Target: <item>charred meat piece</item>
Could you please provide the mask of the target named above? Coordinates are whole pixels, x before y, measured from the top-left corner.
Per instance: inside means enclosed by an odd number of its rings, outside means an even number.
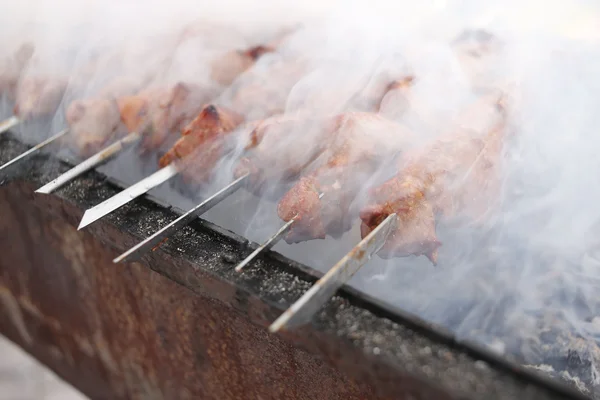
[[[172,133],[180,131],[187,124],[201,111],[203,104],[211,97],[211,93],[196,85],[179,83],[168,89],[158,88],[144,90],[135,95],[117,98],[122,122],[129,132],[139,132],[144,134],[143,143],[143,148],[147,150],[155,150],[161,147]]]
[[[498,118],[485,135],[477,135],[458,124],[458,132],[436,140],[432,143],[407,155],[400,163],[400,172],[394,177],[371,191],[369,203],[359,212],[362,221],[361,232],[363,238],[374,229],[390,214],[395,213],[399,216],[398,228],[394,231],[378,254],[383,258],[401,257],[411,255],[426,255],[435,265],[437,261],[437,249],[441,244],[437,238],[435,229],[436,215],[450,216],[462,213],[469,217],[479,218],[494,198],[494,183],[498,181],[494,167],[498,164],[504,136],[504,123],[503,110],[498,106]],[[466,115],[471,115],[475,109],[489,105],[489,99],[484,99],[467,110]]]
[[[159,167],[164,167],[175,161],[186,159],[183,163],[182,175],[185,181],[197,184],[203,183],[211,174],[214,166],[222,156],[225,145],[225,137],[239,126],[243,121],[243,117],[230,110],[212,105],[206,105],[194,120],[187,125],[182,132],[182,136],[174,145],[159,161]]]
[[[48,115],[55,113],[59,106],[65,93],[67,86],[67,82],[60,79],[36,78],[25,78],[17,85],[15,104],[13,114],[23,119],[35,118]]]
[[[86,157],[90,156],[98,151],[115,136],[120,124],[120,118],[118,104],[114,99],[108,98],[98,98],[94,99],[77,100],[71,103],[67,109],[66,114],[66,119],[70,128],[70,147],[81,156]]]
[[[350,211],[351,206],[368,180],[380,165],[382,160],[406,149],[409,145],[413,135],[402,126],[373,113],[349,113],[338,117],[337,124],[333,125],[335,131],[330,134],[331,141],[325,154],[325,160],[316,170],[304,177],[287,192],[278,203],[278,216],[287,222],[295,217],[295,222],[285,239],[289,243],[325,238],[327,234],[337,238],[350,228],[352,221],[357,216]]]

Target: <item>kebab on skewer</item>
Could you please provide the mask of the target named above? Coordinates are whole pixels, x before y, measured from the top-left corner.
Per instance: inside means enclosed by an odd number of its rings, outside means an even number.
[[[12,56],[5,60],[0,68],[0,92],[6,95],[9,99],[14,100],[19,80],[22,72],[33,56],[34,52],[34,46],[30,43],[25,43],[18,48]]]
[[[361,234],[363,238],[391,213],[398,214],[399,223],[378,254],[384,258],[399,257],[413,255],[425,255],[433,264],[437,263],[437,251],[441,243],[437,237],[435,228],[436,216],[449,216],[464,212],[473,217],[481,216],[495,196],[493,190],[498,178],[496,174],[505,134],[505,110],[503,104],[494,96],[485,97],[475,103],[464,115],[471,116],[492,111],[495,117],[488,120],[489,126],[485,135],[477,135],[459,124],[456,132],[439,138],[422,148],[409,153],[401,160],[398,174],[383,184],[371,190],[369,203],[360,211],[361,227]]]
[[[97,151],[121,132],[138,132],[142,134],[142,147],[146,150],[155,150],[161,147],[173,133],[179,131],[197,116],[208,100],[216,96],[218,90],[209,85],[201,86],[191,83],[180,82],[170,87],[157,86],[140,89],[140,84],[136,87],[117,85],[102,91],[98,96],[73,102],[67,110],[67,121],[75,133],[74,144],[76,151],[83,155],[89,155]],[[265,52],[259,52],[254,49],[234,53],[245,60],[245,68],[255,62]],[[224,61],[233,60],[231,56],[224,59],[218,59],[212,64],[215,71],[223,67]],[[184,136],[194,130],[184,130]],[[245,69],[238,69],[236,73],[241,74]]]
[[[413,134],[403,126],[376,114],[360,112],[343,114],[337,117],[330,134],[331,139],[324,154],[325,161],[312,172],[302,177],[279,201],[277,211],[280,218],[286,222],[296,220],[285,238],[288,243],[324,238],[328,234],[336,238],[351,228],[353,217],[350,207],[363,187],[363,182],[375,173],[383,160],[390,158],[405,150],[414,139]]]
[[[381,122],[385,119],[375,115],[379,110],[382,101],[391,90],[395,90],[397,82],[405,82],[404,78],[399,80],[395,80],[381,88],[377,90],[360,90],[348,103],[347,109],[359,110],[357,114],[345,113],[332,115],[323,113],[316,115],[311,111],[300,110],[294,114],[280,114],[257,123],[249,136],[248,143],[245,150],[252,150],[240,159],[234,175],[238,177],[246,173],[250,174],[248,189],[257,194],[263,193],[264,185],[279,179],[282,183],[291,182],[299,177],[308,165],[317,159],[327,148],[332,146],[337,132],[347,130],[354,122],[374,120]],[[335,93],[319,98],[327,109],[328,98]],[[342,145],[338,143],[341,152]]]
[[[24,77],[19,83],[15,91],[15,105],[13,108],[13,115],[22,120],[32,119],[54,114],[58,109],[68,86],[68,80],[60,78],[38,77]]]
[[[159,159],[159,166],[163,168],[175,162],[182,166],[181,171],[182,178],[187,184],[200,185],[206,182],[212,175],[213,168],[225,154],[228,148],[227,140],[232,132],[243,126],[250,130],[277,114],[284,112],[287,95],[304,70],[296,60],[278,60],[274,63],[269,63],[267,71],[261,65],[258,71],[252,70],[245,73],[240,81],[233,84],[221,98],[219,103],[204,105],[199,115],[183,129],[181,136],[167,152]],[[265,73],[271,77],[269,85],[261,85]]]

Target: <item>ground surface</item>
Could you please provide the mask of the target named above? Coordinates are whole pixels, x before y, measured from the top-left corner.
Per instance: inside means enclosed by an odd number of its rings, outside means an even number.
[[[62,380],[19,347],[0,335],[0,400],[84,400],[88,398]]]

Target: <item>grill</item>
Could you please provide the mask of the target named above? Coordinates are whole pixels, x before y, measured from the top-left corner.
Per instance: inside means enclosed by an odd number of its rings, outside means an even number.
[[[159,248],[146,254],[139,262],[115,266],[112,260],[159,228],[176,219],[183,212],[148,195],[112,213],[83,231],[76,230],[84,210],[110,197],[128,185],[94,170],[81,176],[48,197],[33,192],[48,181],[48,169],[54,175],[70,169],[66,161],[38,153],[15,168],[4,170],[0,192],[1,305],[0,330],[92,398],[194,398],[237,399],[241,398],[306,399],[544,399],[585,398],[571,388],[497,356],[472,343],[458,341],[450,333],[345,285],[306,325],[272,335],[265,329],[312,286],[321,273],[270,251],[239,275],[233,269],[253,248],[249,241],[203,219],[194,219]],[[0,163],[5,163],[28,149],[10,133],[0,137]]]

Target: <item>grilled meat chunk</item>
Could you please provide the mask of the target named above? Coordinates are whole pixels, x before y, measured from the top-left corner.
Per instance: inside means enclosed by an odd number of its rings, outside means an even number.
[[[54,79],[33,77],[22,79],[19,83],[16,90],[16,94],[15,105],[13,110],[13,114],[23,119],[35,118],[52,114],[56,112],[61,102],[67,87],[67,81],[59,79]]]
[[[259,58],[265,54],[274,52],[296,29],[285,29],[277,34],[272,40],[262,45],[253,46],[245,50],[236,50],[226,53],[214,60],[211,64],[211,78],[223,86],[228,86],[232,84],[236,78],[253,66]]]
[[[306,72],[306,65],[299,60],[278,58],[264,63],[257,64],[227,90],[223,97],[224,104],[242,114],[250,121],[268,118],[285,112],[289,93]]]
[[[380,165],[382,160],[408,148],[413,135],[402,126],[373,113],[348,113],[340,116],[332,127],[334,131],[329,134],[328,148],[324,154],[325,161],[312,172],[302,178],[282,198],[278,204],[278,214],[285,222],[295,217],[295,221],[285,240],[289,243],[324,238],[328,234],[336,238],[351,228],[352,221],[357,215],[352,213],[350,209],[363,187],[363,183],[368,180]]]
[[[93,98],[73,101],[66,110],[66,119],[71,130],[70,141],[71,148],[81,156],[86,157],[90,156],[98,151],[108,142],[114,137],[119,127],[120,117],[118,105],[114,99],[108,98]]]
[[[88,157],[99,151],[103,147],[121,134],[126,132],[121,122],[121,116],[117,99],[134,93],[138,90],[141,82],[124,78],[114,80],[100,91],[93,97],[75,100],[67,107],[65,115],[71,132],[70,137],[70,148],[82,157]]]
[[[22,72],[33,56],[34,52],[34,46],[30,43],[25,43],[19,47],[13,56],[6,60],[4,62],[1,67],[0,74],[0,92],[6,95],[9,99],[14,100],[20,76]]]
[[[172,133],[178,132],[194,118],[201,110],[203,105],[214,95],[210,90],[195,85],[179,83],[170,88],[155,88],[143,90],[135,95],[122,97],[117,99],[121,116],[121,120],[129,132],[137,132],[144,133],[142,145],[145,150],[156,150],[164,144]]]
[[[182,175],[185,181],[195,184],[203,184],[211,175],[214,167],[221,158],[225,149],[225,137],[236,129],[243,121],[243,117],[233,111],[210,104],[205,106],[195,119],[190,122],[184,129],[181,137],[174,145],[159,161],[159,166],[164,167],[175,161],[183,160]]]
[[[211,64],[211,78],[223,86],[230,86],[237,77],[254,65],[254,63],[263,55],[275,51],[274,48],[259,45],[243,51],[241,50],[236,50],[226,53],[214,60]]]
[[[247,188],[254,193],[258,195],[264,194],[268,189],[291,181],[298,177],[302,171],[322,154],[327,145],[326,133],[335,130],[330,126],[337,122],[332,118],[321,118],[304,115],[279,115],[260,122],[250,134],[246,149],[248,153],[238,161],[234,174],[236,178],[248,173],[250,175]]]
[[[378,254],[383,258],[399,257],[413,255],[425,255],[435,264],[437,260],[437,249],[441,244],[437,238],[435,229],[436,215],[451,216],[460,213],[473,218],[481,217],[495,197],[496,170],[502,147],[504,136],[504,113],[498,103],[490,103],[488,99],[483,99],[468,109],[464,115],[470,115],[477,110],[491,105],[497,112],[496,117],[485,135],[477,135],[458,123],[458,132],[438,139],[422,148],[409,154],[401,161],[399,174],[371,191],[369,203],[360,211],[362,238],[369,233],[390,214],[395,213],[399,216],[398,228],[394,231]]]

